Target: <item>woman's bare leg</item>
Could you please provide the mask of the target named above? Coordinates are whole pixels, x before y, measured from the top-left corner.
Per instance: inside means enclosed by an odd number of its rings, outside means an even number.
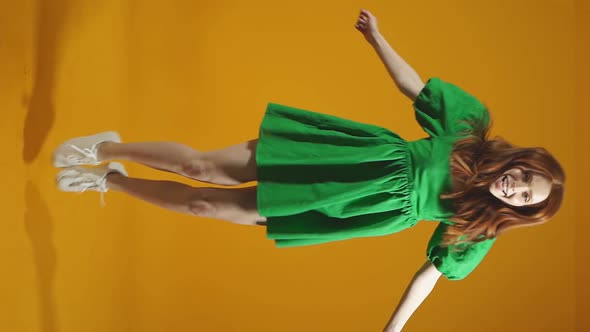
[[[258,214],[257,207],[257,186],[232,189],[199,187],[193,187],[180,183],[170,181],[150,180],[126,177],[118,173],[112,173],[107,176],[107,186],[112,190],[124,192],[134,197],[167,209],[182,213],[198,216],[223,220],[238,224],[253,225],[265,225],[266,218]]]
[[[153,168],[174,173],[203,182],[221,185],[237,185],[257,180],[257,173],[255,156],[258,138],[247,142],[208,152],[201,152],[181,143],[171,142],[144,142],[122,143],[106,142],[99,145],[98,150],[98,159],[102,161],[115,160],[126,160],[140,163]]]

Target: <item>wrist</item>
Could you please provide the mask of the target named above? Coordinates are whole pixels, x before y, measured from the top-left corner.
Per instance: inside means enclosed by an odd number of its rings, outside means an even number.
[[[377,30],[377,32],[369,34],[366,35],[366,39],[373,47],[377,47],[382,39],[383,39],[382,35]]]

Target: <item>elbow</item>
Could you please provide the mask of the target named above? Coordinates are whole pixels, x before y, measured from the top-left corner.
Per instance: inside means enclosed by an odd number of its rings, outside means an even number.
[[[425,85],[419,77],[416,77],[418,78],[408,80],[405,82],[400,83],[399,88],[399,90],[411,100],[414,102],[421,91]]]
[[[419,271],[416,274],[415,278],[418,280],[429,283],[434,284],[439,280],[442,274],[430,260],[426,260],[426,261]]]

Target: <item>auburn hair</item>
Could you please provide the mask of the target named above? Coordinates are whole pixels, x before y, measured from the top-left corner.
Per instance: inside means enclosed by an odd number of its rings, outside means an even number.
[[[515,228],[533,226],[545,223],[560,209],[564,195],[565,173],[558,161],[545,149],[541,147],[524,148],[516,146],[497,136],[492,139],[487,139],[493,122],[491,116],[487,127],[483,121],[470,124],[470,130],[462,133],[461,138],[454,143],[450,158],[452,191],[440,194],[442,200],[451,199],[455,214],[449,220],[454,223],[448,227],[443,237],[442,246],[459,245],[472,245],[478,242],[494,238],[507,231]],[[537,204],[518,207],[507,204],[490,193],[489,188],[504,172],[514,167],[528,173],[544,176],[551,182],[552,186],[549,196]]]

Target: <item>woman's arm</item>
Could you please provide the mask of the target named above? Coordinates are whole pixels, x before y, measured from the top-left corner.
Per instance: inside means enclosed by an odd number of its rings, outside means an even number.
[[[405,62],[389,44],[385,38],[378,32],[369,42],[373,47],[392,78],[401,92],[413,101],[414,101],[424,86],[424,83],[415,70]]]
[[[406,63],[388,43],[378,30],[376,17],[367,10],[362,9],[360,13],[357,23],[355,27],[362,33],[365,38],[373,47],[400,91],[409,98],[414,101],[424,86],[424,83],[415,70]]]
[[[420,270],[415,275],[406,290],[396,309],[387,324],[384,330],[386,332],[397,332],[401,331],[403,327],[414,312],[424,300],[431,292],[439,278],[441,274],[431,262],[427,260]]]

